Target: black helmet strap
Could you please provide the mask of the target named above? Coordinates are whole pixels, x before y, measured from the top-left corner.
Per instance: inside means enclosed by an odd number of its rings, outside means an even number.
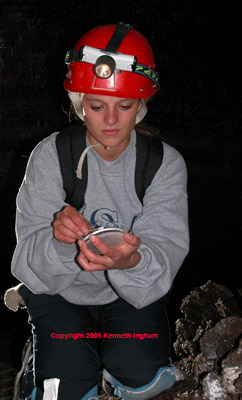
[[[117,24],[116,29],[113,34],[105,48],[105,51],[113,53],[116,53],[125,37],[132,27],[131,28],[130,24],[126,24],[122,22],[121,22]]]

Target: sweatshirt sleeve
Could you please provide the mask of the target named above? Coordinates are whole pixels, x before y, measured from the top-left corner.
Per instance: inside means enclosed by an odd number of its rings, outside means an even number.
[[[59,243],[53,236],[53,230],[52,223],[54,218],[54,214],[66,205],[65,200],[65,193],[63,189],[63,185],[55,143],[56,133],[41,142],[34,150],[31,155],[28,163],[25,176],[17,197],[16,230],[17,240],[17,244],[13,258],[11,267],[13,275],[21,281],[35,293],[41,293],[56,294],[70,286],[80,273],[80,269],[74,261],[74,258],[77,251],[75,244],[69,245]]]
[[[185,163],[181,155],[173,148],[164,143],[164,155],[162,164],[152,181],[151,185],[147,189],[143,201],[143,212],[141,216],[137,218],[133,226],[133,233],[141,239],[141,245],[139,251],[141,255],[141,261],[133,268],[125,270],[112,270],[108,272],[110,282],[121,297],[136,308],[141,308],[146,306],[164,296],[171,288],[173,281],[185,258],[188,252],[189,246],[188,217],[187,184],[187,171]]]

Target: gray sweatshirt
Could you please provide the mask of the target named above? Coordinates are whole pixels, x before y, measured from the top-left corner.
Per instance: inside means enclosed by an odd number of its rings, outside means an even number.
[[[85,195],[85,204],[80,212],[95,226],[117,227],[134,234],[142,240],[139,250],[142,259],[134,268],[123,270],[114,269],[107,272],[99,271],[90,272],[82,270],[75,260],[77,249],[76,244],[69,245],[58,242],[53,236],[52,222],[54,214],[66,205],[62,179],[55,143],[56,132],[38,144],[31,154],[24,179],[17,197],[17,211],[16,222],[17,244],[12,262],[12,273],[34,293],[59,294],[72,303],[85,305],[104,304],[121,297],[136,308],[141,308],[163,297],[170,289],[174,279],[188,251],[189,243],[186,182],[187,178],[186,167],[183,158],[175,149],[164,143],[164,156],[162,164],[145,193],[142,206],[136,194],[134,184],[134,172],[136,159],[136,133],[132,130],[130,143],[126,149],[116,160],[110,162],[103,160],[92,148],[88,152],[88,183]]]

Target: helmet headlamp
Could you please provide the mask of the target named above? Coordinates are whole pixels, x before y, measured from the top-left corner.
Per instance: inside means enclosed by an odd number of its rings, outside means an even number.
[[[67,51],[65,59],[65,63],[69,64],[72,62],[82,62],[89,63],[94,65],[94,71],[95,75],[99,78],[106,79],[111,77],[114,72],[118,72],[125,71],[132,72],[143,75],[147,78],[151,79],[159,87],[158,74],[153,70],[147,66],[137,63],[137,60],[135,56],[121,53],[116,53],[108,52],[104,50],[95,48],[88,46],[84,46],[79,50],[73,50]]]
[[[68,65],[72,62],[84,62],[94,64],[94,73],[98,65],[105,64],[109,66],[112,71],[111,75],[107,76],[106,78],[110,77],[114,71],[128,71],[132,72],[134,70],[136,63],[136,58],[135,56],[118,53],[108,52],[104,50],[95,48],[88,46],[83,46],[79,51],[71,50],[67,51],[65,61]],[[100,77],[99,75],[96,76]]]
[[[112,57],[104,55],[102,56],[100,56],[96,61],[94,65],[94,72],[96,76],[102,79],[106,79],[110,77],[113,73],[115,69],[116,65],[115,61]]]

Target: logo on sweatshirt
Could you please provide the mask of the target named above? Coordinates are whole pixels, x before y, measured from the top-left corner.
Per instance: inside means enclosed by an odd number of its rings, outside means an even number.
[[[92,213],[90,222],[94,228],[102,227],[109,228],[116,228],[123,229],[119,221],[119,219],[117,211],[114,211],[107,208],[102,208],[97,210]]]

